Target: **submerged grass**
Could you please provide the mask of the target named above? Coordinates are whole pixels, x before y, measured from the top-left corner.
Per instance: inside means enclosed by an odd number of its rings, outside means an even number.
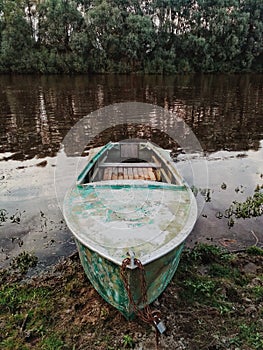
[[[77,255],[75,255],[57,265],[51,273],[25,280],[23,272],[11,269],[0,272],[2,282],[0,288],[0,349],[12,350],[42,349],[46,350],[117,349],[155,349],[155,334],[154,329],[138,320],[128,322],[99,296],[85,277]],[[262,250],[256,246],[243,253],[231,253],[216,246],[200,244],[194,248],[183,253],[180,265],[171,283],[153,307],[158,306],[163,315],[167,328],[166,335],[161,337],[159,349],[184,349],[191,350],[204,349],[211,350],[230,349],[250,350],[263,348],[263,261]]]
[[[258,217],[263,215],[263,185],[257,185],[252,196],[247,197],[245,201],[241,202],[233,201],[229,208],[224,211],[224,213],[220,212],[216,213],[216,217],[219,219],[224,218],[222,217],[228,218],[228,227],[230,228],[234,226],[236,219],[248,219],[254,217]]]

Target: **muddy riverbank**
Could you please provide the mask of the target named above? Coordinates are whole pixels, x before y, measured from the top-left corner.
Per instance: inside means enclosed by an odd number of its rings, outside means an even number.
[[[74,254],[54,266],[49,272],[30,279],[23,277],[29,265],[33,266],[34,258],[29,255],[13,262],[13,268],[0,271],[2,283],[0,287],[0,324],[1,328],[0,347],[6,350],[52,349],[99,350],[129,349],[144,350],[164,349],[175,350],[258,350],[263,348],[262,316],[263,308],[263,250],[254,246],[241,253],[231,253],[214,246],[200,244],[184,252],[178,269],[172,281],[162,295],[150,307],[160,310],[167,329],[165,334],[160,336],[157,347],[155,330],[153,326],[144,323],[138,318],[129,322],[115,309],[105,302],[96,292],[85,276],[77,255]]]

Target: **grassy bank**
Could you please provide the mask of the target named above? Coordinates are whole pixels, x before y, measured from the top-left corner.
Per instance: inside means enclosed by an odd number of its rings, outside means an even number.
[[[100,297],[86,278],[76,254],[58,264],[50,272],[34,278],[25,278],[27,267],[34,268],[36,261],[34,256],[24,253],[24,257],[20,257],[13,262],[9,269],[0,271],[1,284],[0,291],[0,349],[19,350],[33,349],[56,350],[107,349],[107,350],[128,348],[153,350],[155,346],[155,332],[153,328],[137,319],[128,323],[120,314]],[[263,348],[263,250],[254,246],[243,252],[230,253],[218,247],[198,244],[195,248],[184,252],[177,273],[169,286],[152,307],[161,311],[167,328],[166,334],[161,336],[158,349],[199,349],[215,350],[220,349],[239,349],[250,350]]]

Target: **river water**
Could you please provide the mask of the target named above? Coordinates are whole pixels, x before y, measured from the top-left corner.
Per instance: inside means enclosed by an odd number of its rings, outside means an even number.
[[[64,222],[56,196],[56,181],[57,155],[63,139],[75,124],[89,114],[94,137],[90,139],[89,147],[99,146],[109,141],[133,137],[139,137],[149,139],[163,147],[172,149],[177,165],[188,182],[198,190],[199,217],[195,227],[187,242],[190,246],[197,242],[215,243],[233,249],[240,249],[252,244],[263,245],[263,222],[262,217],[235,220],[234,226],[228,227],[228,217],[219,218],[234,200],[241,202],[254,193],[255,186],[263,184],[263,75],[189,75],[164,77],[160,76],[115,75],[75,76],[0,76],[0,248],[0,266],[7,266],[13,257],[24,251],[34,252],[38,256],[40,269],[52,264],[62,257],[75,251],[75,244]],[[109,114],[102,118],[98,114],[90,113],[115,103],[141,102],[164,108],[167,113],[166,117],[156,114],[149,114],[148,124],[144,116],[135,127],[122,122]],[[197,138],[203,150],[202,154],[190,154],[191,169],[195,169],[199,181],[194,180],[189,171],[189,154],[185,155],[185,150],[177,147],[167,133],[168,129],[172,129],[178,120],[183,120]],[[202,183],[203,174],[207,174],[206,181]],[[65,179],[69,176],[66,170]],[[185,128],[181,131],[188,133]],[[63,182],[63,177],[58,180]]]

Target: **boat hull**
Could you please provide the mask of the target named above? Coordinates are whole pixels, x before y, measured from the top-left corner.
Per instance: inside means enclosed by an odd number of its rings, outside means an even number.
[[[63,208],[64,217],[68,226],[76,240],[81,262],[88,278],[98,292],[106,301],[117,309],[128,319],[132,319],[139,309],[143,309],[146,305],[150,304],[164,291],[177,269],[185,241],[192,230],[197,217],[197,207],[195,198],[191,190],[178,172],[168,153],[148,142],[134,143],[109,143],[95,153],[79,176],[77,181],[65,196]]]
[[[81,262],[85,272],[88,278],[96,290],[106,301],[117,309],[129,320],[134,318],[135,314],[133,306],[127,294],[121,274],[121,266],[103,257],[89,248],[85,246],[80,242],[76,240]],[[145,271],[145,275],[147,292],[147,304],[152,303],[165,289],[171,280],[178,266],[184,243],[181,244],[165,255],[143,266]],[[133,269],[127,268],[127,277],[132,297],[139,309],[141,309],[147,306],[143,303],[142,290],[140,283],[140,278],[141,270],[137,268]]]

